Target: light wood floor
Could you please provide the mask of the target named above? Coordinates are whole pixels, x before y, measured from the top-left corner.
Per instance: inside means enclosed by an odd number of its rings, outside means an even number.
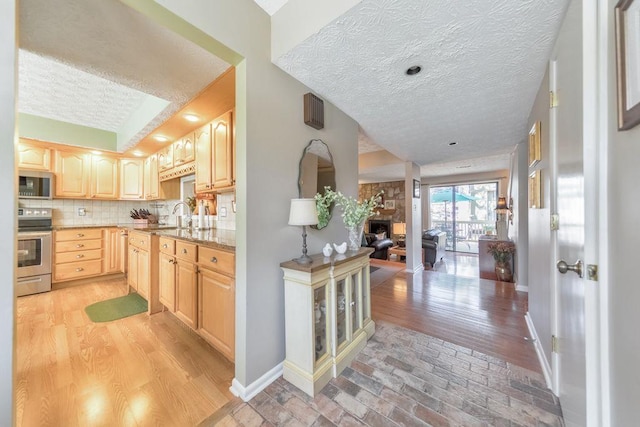
[[[107,323],[91,323],[83,308],[94,302],[126,294],[126,287],[123,278],[74,287],[17,299],[17,335],[16,418],[18,426],[133,426],[142,425],[187,426],[196,425],[234,397],[228,392],[234,373],[234,366],[199,337],[189,331],[167,312],[149,316],[142,314]]]
[[[372,260],[371,264],[382,269],[371,274],[372,314],[374,321],[379,319],[494,356],[536,372],[541,370],[533,345],[523,338],[529,335],[524,316],[527,311],[528,297],[526,293],[516,291],[513,284],[438,272],[438,262],[434,271],[424,271],[415,275],[405,273],[402,267],[398,268],[398,263]]]

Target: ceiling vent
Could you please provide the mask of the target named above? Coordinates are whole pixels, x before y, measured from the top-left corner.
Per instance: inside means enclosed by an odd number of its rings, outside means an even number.
[[[304,123],[316,129],[322,129],[324,126],[324,104],[323,100],[311,93],[304,94]]]

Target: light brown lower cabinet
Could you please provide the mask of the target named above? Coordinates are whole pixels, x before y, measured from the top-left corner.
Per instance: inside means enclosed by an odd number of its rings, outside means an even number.
[[[159,247],[159,282],[160,302],[179,319],[193,329],[232,362],[235,358],[235,253],[165,237],[161,237]]]
[[[193,329],[197,329],[197,309],[198,305],[197,280],[197,270],[195,264],[183,260],[177,259],[176,270],[176,294],[175,315],[186,324]]]
[[[235,335],[235,297],[234,280],[229,277],[204,268],[199,271],[199,299],[200,303],[199,318],[199,334],[213,345],[230,360],[234,360],[235,353],[234,349]]]

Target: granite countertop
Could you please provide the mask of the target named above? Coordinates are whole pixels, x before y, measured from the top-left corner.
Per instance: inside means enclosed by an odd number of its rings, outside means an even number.
[[[235,251],[236,243],[235,238],[236,230],[213,229],[198,231],[194,231],[187,229],[177,229],[173,229],[157,230],[156,231],[150,230],[149,231],[164,237],[168,237],[192,242],[211,247],[223,249],[231,251]]]
[[[53,226],[54,230],[78,229],[97,228],[117,228],[126,229],[130,231],[137,231],[188,241],[207,246],[231,251],[235,251],[236,243],[235,238],[236,230],[212,229],[199,231],[187,229],[178,229],[174,226],[162,225],[147,225],[141,226],[130,223],[122,224],[102,224],[84,225],[62,226]]]

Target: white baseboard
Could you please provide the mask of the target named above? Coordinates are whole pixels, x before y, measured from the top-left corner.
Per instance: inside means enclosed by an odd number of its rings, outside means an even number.
[[[516,288],[515,286],[516,291],[519,291],[528,293],[528,286],[523,286],[516,284]]]
[[[246,402],[250,400],[283,374],[283,362],[281,362],[252,383],[245,387],[235,378],[233,380],[230,389],[231,393],[240,398]]]
[[[527,311],[525,318],[528,328],[530,335],[530,337],[533,342],[539,361],[541,365],[544,377],[548,388],[553,390],[552,375],[552,371],[549,362],[546,357],[536,330],[530,315]]]

